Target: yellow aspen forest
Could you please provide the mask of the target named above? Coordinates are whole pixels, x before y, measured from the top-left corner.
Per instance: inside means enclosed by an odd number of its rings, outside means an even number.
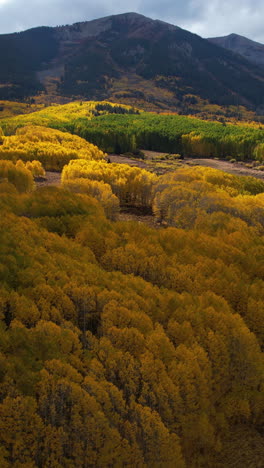
[[[14,134],[1,133],[0,160],[0,467],[7,468],[137,467],[142,468],[262,468],[264,458],[263,435],[264,416],[264,179],[234,175],[207,167],[182,167],[160,175],[143,168],[109,162],[104,146],[98,147],[75,134],[41,125],[26,115],[12,119],[27,119],[28,125],[17,128]],[[60,172],[61,182],[57,186],[41,185],[38,180],[49,176],[51,170]],[[82,120],[88,106],[79,105]],[[105,103],[100,112],[108,112]]]
[[[3,137],[2,145],[0,147],[0,159],[16,162],[17,160],[30,161],[37,160],[43,165],[46,170],[56,171],[62,169],[64,165],[77,158],[98,160],[104,158],[104,153],[95,146],[76,136],[56,130],[39,126],[29,125],[16,130],[16,134],[11,136]]]

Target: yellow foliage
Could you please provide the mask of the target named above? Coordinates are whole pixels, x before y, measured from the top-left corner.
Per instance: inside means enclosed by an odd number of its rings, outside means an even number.
[[[77,193],[81,193],[89,195],[97,199],[102,205],[105,211],[106,216],[111,220],[115,220],[119,212],[119,201],[117,197],[113,193],[110,185],[100,181],[82,178],[78,178],[63,181],[63,187],[73,192]]]
[[[49,128],[30,125],[23,128],[18,129],[15,135],[4,138],[3,144],[0,148],[0,159],[10,160],[14,162],[21,158],[24,162],[29,161],[37,160],[43,165],[46,170],[61,170],[65,164],[69,163],[70,160],[79,158],[91,160],[99,160],[104,158],[104,153],[95,146],[80,137]]]
[[[153,187],[157,180],[157,176],[145,170],[143,170],[137,167],[132,167],[122,164],[108,164],[104,161],[94,162],[96,161],[90,161],[80,160],[78,161],[71,161],[68,165],[64,167],[62,174],[62,180],[63,184],[66,184],[68,180],[74,179],[72,180],[83,178],[95,181],[100,181],[111,186],[113,192],[119,199],[122,204],[132,204],[138,206],[151,206],[153,194]]]
[[[263,360],[264,246],[262,232],[264,221],[264,198],[261,181],[224,175],[218,171],[201,168],[182,169],[159,178],[137,168],[78,159],[64,168],[63,183],[67,189],[48,187],[20,195],[10,183],[1,183],[0,251],[0,465],[4,467],[83,467],[88,466],[103,467],[182,468],[232,466],[237,456],[232,440],[234,433],[252,434],[245,449],[246,463],[239,461],[241,467],[260,466],[264,455],[260,429],[263,425]],[[166,228],[153,229],[141,222],[111,222],[105,218],[101,204],[115,200],[112,191],[119,194],[123,203],[132,202],[153,205],[157,216],[167,221]],[[27,170],[23,162],[0,161],[0,169],[10,180],[14,171],[20,174]]]
[[[6,119],[6,126],[9,134],[14,132],[15,129],[19,127],[29,125],[46,126],[48,127],[57,124],[62,125],[75,119],[83,118],[89,120],[93,117],[93,114],[96,109],[97,105],[108,105],[113,108],[117,106],[117,104],[105,101],[76,101],[61,105],[53,105],[34,112],[27,115],[20,115]],[[119,104],[118,106],[128,110],[132,106]],[[100,114],[99,110],[98,114]]]
[[[34,104],[17,102],[13,101],[5,101],[1,100],[0,103],[0,119],[8,118],[22,114],[27,114],[40,110],[41,106]]]
[[[19,192],[28,192],[34,189],[34,182],[32,173],[22,162],[18,162],[16,165],[9,161],[0,160],[0,181],[6,180],[14,185]]]

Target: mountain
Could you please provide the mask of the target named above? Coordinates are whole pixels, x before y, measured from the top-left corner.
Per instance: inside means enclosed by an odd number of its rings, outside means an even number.
[[[42,91],[69,98],[126,100],[128,98],[144,103],[153,103],[162,109],[175,109],[201,98],[220,105],[242,104],[251,108],[263,104],[264,94],[264,70],[250,63],[240,55],[235,54],[179,27],[133,13],[127,13],[72,25],[53,28],[47,27],[35,28],[24,32],[5,35],[0,35],[0,54],[1,58],[0,81],[0,99],[18,99],[28,96],[33,96]]]
[[[251,40],[245,37],[233,33],[229,35],[221,37],[209,38],[208,40],[213,43],[220,46],[239,54],[243,56],[248,60],[254,64],[264,67],[264,45],[260,43]]]

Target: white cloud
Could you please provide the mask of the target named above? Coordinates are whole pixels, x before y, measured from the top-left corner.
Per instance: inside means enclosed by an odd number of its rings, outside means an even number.
[[[224,36],[233,33],[239,34],[264,43],[263,17],[264,15],[264,2],[257,0],[252,1],[246,0],[237,0],[227,1],[211,0],[208,4],[208,8],[203,8],[205,2],[201,0],[197,0],[196,3],[200,3],[200,14],[198,18],[194,18],[190,17],[183,23],[183,27],[204,37]]]

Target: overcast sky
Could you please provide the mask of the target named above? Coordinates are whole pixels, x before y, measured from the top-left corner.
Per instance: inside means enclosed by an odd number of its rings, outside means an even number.
[[[264,29],[263,25],[264,11],[264,0],[258,0],[128,0],[0,0],[0,34],[24,30],[35,26],[46,25],[54,26],[89,20],[109,15],[132,11],[140,13],[155,19],[160,19],[176,25],[205,37],[222,36],[233,32],[264,43]]]

